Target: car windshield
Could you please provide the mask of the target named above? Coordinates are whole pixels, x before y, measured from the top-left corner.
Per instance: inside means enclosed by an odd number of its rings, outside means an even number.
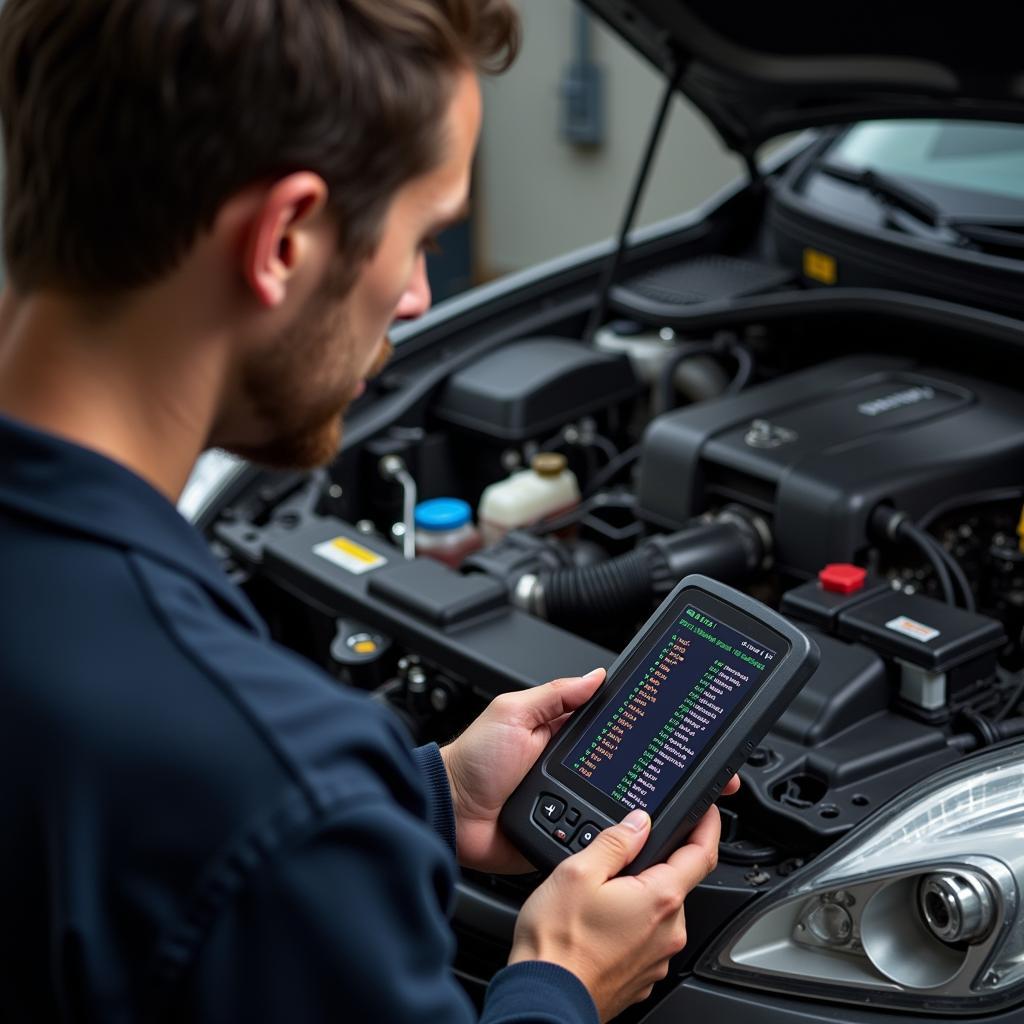
[[[979,193],[1024,201],[1024,125],[960,121],[916,120],[860,123],[846,132],[829,153],[829,158],[851,167]]]

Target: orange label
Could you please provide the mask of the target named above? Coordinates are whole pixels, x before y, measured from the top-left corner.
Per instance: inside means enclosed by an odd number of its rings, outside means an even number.
[[[806,277],[827,285],[835,285],[838,276],[836,259],[824,253],[807,247],[803,254],[803,271]]]

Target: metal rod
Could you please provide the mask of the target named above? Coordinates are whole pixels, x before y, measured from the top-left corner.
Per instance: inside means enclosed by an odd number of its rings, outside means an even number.
[[[653,166],[658,147],[667,124],[673,98],[683,74],[685,64],[680,60],[675,71],[668,83],[652,125],[647,145],[634,182],[632,194],[618,235],[615,249],[607,264],[602,277],[597,301],[592,311],[584,336],[586,341],[591,342],[606,316],[609,293],[623,261],[628,244],[628,238],[640,207]]]
[[[383,457],[380,463],[380,472],[383,477],[400,485],[403,491],[403,554],[406,559],[416,558],[415,545],[415,512],[417,501],[417,484],[407,469],[404,461],[397,454]]]

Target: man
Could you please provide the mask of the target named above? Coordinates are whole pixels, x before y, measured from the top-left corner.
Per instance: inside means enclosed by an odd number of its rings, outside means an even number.
[[[385,356],[387,324],[428,309],[423,247],[464,209],[481,113],[477,71],[506,64],[516,49],[517,19],[505,0],[8,0],[0,10],[0,106],[7,160],[3,238],[11,285],[0,306],[0,639],[0,806],[6,831],[0,854],[6,896],[0,930],[0,1018],[12,1021],[470,1021],[473,1012],[449,970],[453,944],[446,920],[455,864],[508,872],[527,866],[496,828],[497,812],[564,716],[594,692],[602,671],[499,698],[457,742],[411,751],[395,721],[268,640],[265,627],[173,507],[199,451],[214,444],[274,465],[315,466],[336,454],[341,413]],[[643,845],[650,822],[636,813],[558,868],[523,907],[509,965],[492,983],[482,1019],[495,1022],[604,1020],[647,994],[685,940],[682,898],[714,865],[719,825],[713,810],[684,849],[635,879],[615,877]]]

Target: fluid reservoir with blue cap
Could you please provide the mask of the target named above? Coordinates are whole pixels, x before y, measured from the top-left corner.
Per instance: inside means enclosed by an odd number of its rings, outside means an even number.
[[[415,535],[417,555],[435,558],[453,568],[458,568],[463,559],[480,548],[482,544],[479,532],[473,524],[471,507],[465,502],[455,498],[437,498],[418,503],[415,512]]]

